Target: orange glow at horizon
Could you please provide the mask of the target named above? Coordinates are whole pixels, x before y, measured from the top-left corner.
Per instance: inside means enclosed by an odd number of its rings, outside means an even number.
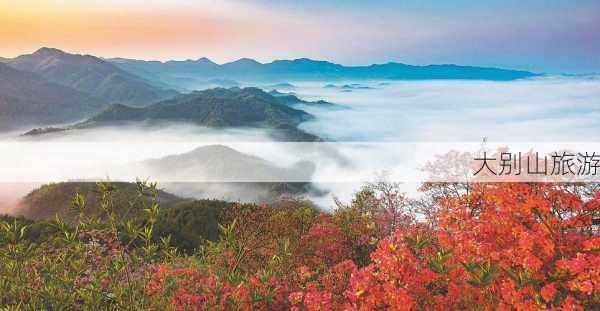
[[[0,0],[0,56],[11,57],[32,52],[43,46],[59,48],[69,52],[94,54],[104,56],[119,56],[152,59],[181,58],[210,54],[228,57],[223,42],[234,41],[239,45],[243,45],[259,35],[261,29],[267,26],[255,21],[236,15],[226,17],[220,16],[213,11],[196,8],[187,10],[183,9],[176,10],[163,7],[149,6],[126,7],[116,4],[112,6],[97,4],[77,5],[78,1],[65,1],[51,0],[39,3],[29,0],[12,3],[4,0]]]
[[[0,0],[0,57],[13,57],[23,54],[28,54],[42,47],[57,48],[71,53],[88,54],[103,57],[120,57],[151,60],[180,60],[207,57],[219,64],[243,58],[251,58],[264,62],[280,59],[308,58],[332,60],[336,57],[352,55],[349,51],[362,51],[367,54],[370,47],[389,41],[396,36],[392,31],[382,30],[375,32],[354,21],[353,15],[317,14],[313,12],[281,9],[266,3],[235,0],[19,0]]]

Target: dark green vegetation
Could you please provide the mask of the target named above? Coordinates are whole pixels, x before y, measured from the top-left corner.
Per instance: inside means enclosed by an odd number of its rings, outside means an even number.
[[[289,103],[279,97],[273,96],[257,88],[216,88],[178,96],[144,108],[136,108],[123,105],[113,105],[103,112],[76,126],[76,128],[83,128],[107,125],[117,125],[125,122],[158,121],[186,122],[215,128],[234,127],[260,127],[274,130],[274,136],[283,140],[296,141],[319,141],[318,137],[298,129],[297,125],[304,121],[311,119],[312,115],[300,110],[290,107]]]
[[[197,249],[205,240],[216,241],[219,237],[219,223],[231,221],[239,205],[246,209],[259,209],[260,205],[250,204],[241,204],[211,199],[202,200],[184,199],[158,189],[154,192],[142,182],[134,183],[112,182],[65,182],[45,185],[33,191],[25,197],[19,209],[14,213],[20,216],[0,216],[0,220],[16,221],[29,226],[26,239],[37,241],[46,241],[59,230],[52,223],[58,217],[68,225],[85,218],[92,223],[107,222],[106,213],[108,207],[118,222],[132,222],[132,224],[143,225],[147,216],[145,208],[156,202],[160,208],[156,220],[153,235],[156,239],[170,235],[172,245],[185,252],[190,253]],[[272,188],[280,187],[284,188],[289,186],[272,182]],[[85,205],[83,214],[78,206]],[[285,200],[271,203],[281,205]]]
[[[69,87],[50,82],[36,74],[17,70],[0,62],[0,129],[8,129],[24,125],[47,124],[76,121],[97,112],[106,107],[105,103],[99,99]]]
[[[224,201],[216,200],[188,200],[176,203],[169,207],[161,210],[156,226],[155,236],[171,236],[171,240],[177,248],[185,252],[190,253],[198,248],[205,240],[216,241],[219,237],[219,225],[224,219],[224,210],[233,208],[235,204]]]
[[[159,87],[131,73],[124,71],[111,63],[94,56],[86,55],[69,54],[57,49],[42,48],[32,54],[22,55],[5,62],[10,66],[16,69],[37,74],[54,83],[60,84],[101,99],[109,103],[122,103],[134,106],[145,106],[163,99],[174,96],[176,92]]]
[[[120,182],[110,183],[78,182],[64,182],[44,185],[28,194],[22,201],[17,212],[29,218],[38,220],[45,219],[51,219],[58,215],[69,221],[74,219],[77,215],[73,210],[69,208],[72,204],[73,197],[78,193],[83,195],[87,205],[87,212],[90,216],[100,214],[101,190],[106,190],[110,192],[113,197],[115,204],[124,205],[136,196],[136,184]],[[157,194],[159,203],[166,206],[175,202],[183,200],[172,194],[159,190]],[[120,214],[128,212],[124,209],[119,212],[119,217],[130,217],[134,218],[138,215],[130,214]]]
[[[175,97],[144,108],[135,108],[122,105],[114,105],[105,111],[89,119],[88,124],[124,121],[143,121],[147,120],[184,121],[214,127],[251,126],[276,126],[282,124],[296,125],[303,121],[308,120],[311,116],[303,111],[291,108],[283,104],[276,98],[257,88],[233,88],[229,89],[221,88],[216,88]]]
[[[19,222],[29,225],[28,238],[33,240],[42,241],[46,240],[58,230],[51,223],[58,217],[67,224],[72,224],[84,217],[92,223],[109,221],[106,217],[106,210],[110,204],[111,211],[119,222],[131,222],[135,224],[142,225],[146,216],[144,208],[151,204],[154,197],[152,191],[135,183],[89,182],[69,182],[45,185],[29,194],[25,199],[17,213],[21,215],[16,218]],[[233,203],[215,200],[193,200],[183,199],[158,189],[156,195],[156,203],[160,205],[154,236],[174,235],[175,244],[183,251],[191,251],[197,248],[204,239],[216,240],[218,236],[218,224],[224,209],[230,207]],[[83,216],[77,204],[85,204]],[[12,216],[4,216],[0,219],[13,220]]]
[[[492,80],[504,81],[532,77],[537,75],[531,72],[503,69],[452,65],[452,64],[420,66],[416,66],[397,63],[376,64],[367,66],[345,66],[325,61],[318,61],[304,58],[292,60],[277,60],[270,63],[263,64],[251,59],[246,58],[221,65],[215,63],[206,58],[195,60],[161,62],[136,60],[119,58],[109,60],[119,67],[134,74],[147,77],[154,81],[180,87],[182,81],[186,81],[189,86],[217,78],[224,78],[242,81],[265,81],[316,80],[339,80],[346,79],[350,80],[371,79],[410,80],[445,79]]]

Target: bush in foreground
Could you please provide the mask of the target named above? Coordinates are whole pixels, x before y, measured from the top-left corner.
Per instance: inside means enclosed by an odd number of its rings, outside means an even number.
[[[455,189],[457,185],[435,185],[436,193],[441,193],[419,218],[415,212],[424,205],[405,200],[395,187],[384,184],[371,185],[358,193],[349,205],[340,204],[333,213],[316,212],[307,202],[283,201],[269,206],[212,203],[202,204],[185,203],[172,211],[160,210],[156,202],[156,185],[138,182],[138,196],[149,196],[136,205],[143,217],[135,220],[121,220],[114,211],[124,207],[114,205],[108,192],[101,196],[102,217],[86,217],[84,196],[75,196],[72,206],[80,215],[74,224],[66,224],[59,219],[40,224],[23,219],[3,219],[0,240],[0,304],[38,309],[93,308],[171,309],[175,310],[226,309],[364,310],[381,309],[411,310],[428,309],[520,309],[600,309],[600,239],[592,221],[600,214],[600,196],[581,196],[576,185],[513,183],[468,185],[468,191],[438,191],[444,187]],[[196,227],[194,218],[218,220],[217,228],[204,228],[195,235],[191,227]],[[173,229],[178,223],[195,224],[180,233]]]

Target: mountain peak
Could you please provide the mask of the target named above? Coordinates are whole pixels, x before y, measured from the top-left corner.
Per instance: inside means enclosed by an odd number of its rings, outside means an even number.
[[[219,153],[243,154],[230,147],[220,144],[216,144],[214,145],[210,145],[198,147],[188,153],[207,153],[207,156],[208,155],[216,153]]]
[[[229,64],[236,64],[253,65],[261,65],[261,63],[253,59],[249,58],[242,58],[235,61],[228,63]]]
[[[92,55],[74,54],[53,48],[43,47],[33,53],[19,56],[10,61],[9,65],[18,70],[37,74],[54,83],[60,84],[101,99],[106,102],[117,102],[129,104],[133,106],[143,106],[175,95],[175,93],[151,84],[142,78],[121,69],[114,64]]]
[[[215,63],[211,60],[205,57],[203,57],[198,59],[195,61],[198,63],[217,64]]]
[[[55,48],[43,47],[33,53],[33,54],[40,55],[45,55],[49,56],[54,55],[65,54],[65,52],[61,50]]]
[[[296,58],[298,59],[294,59],[293,62],[308,63],[329,63],[331,62],[320,60],[316,60],[308,58]]]

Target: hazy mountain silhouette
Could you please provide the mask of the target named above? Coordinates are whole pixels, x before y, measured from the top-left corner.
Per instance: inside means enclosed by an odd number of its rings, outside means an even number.
[[[149,168],[149,173],[157,178],[164,176],[177,176],[179,180],[201,178],[205,180],[219,182],[276,182],[299,181],[304,182],[309,181],[315,169],[314,164],[307,162],[299,162],[288,168],[281,168],[260,158],[242,153],[224,145],[211,145],[197,148],[187,153],[167,156],[159,159],[143,161]]]
[[[263,64],[251,59],[245,58],[232,62],[219,65],[205,58],[197,60],[159,62],[155,61],[146,61],[118,58],[120,59],[108,59],[121,68],[132,73],[149,77],[154,80],[169,83],[182,78],[195,79],[199,81],[217,78],[225,78],[246,81],[277,81],[294,80],[373,79],[408,80],[449,79],[512,80],[536,76],[536,74],[524,71],[468,66],[461,66],[450,64],[439,65],[417,66],[391,62],[384,64],[377,64],[366,66],[345,66],[325,61],[318,61],[305,58],[290,60],[278,60]]]
[[[112,63],[129,71],[139,72],[143,76],[149,75],[161,71],[168,73],[194,73],[199,71],[208,72],[219,69],[219,65],[206,58],[201,58],[197,60],[173,61],[162,62],[158,61],[148,61],[120,58],[106,59]]]
[[[6,129],[28,125],[43,125],[77,121],[106,108],[107,104],[100,99],[92,97],[87,94],[68,87],[50,82],[36,74],[17,70],[0,62],[0,129]]]
[[[306,161],[298,162],[289,167],[279,167],[258,157],[242,153],[223,145],[211,145],[197,148],[187,153],[166,156],[158,159],[143,161],[144,172],[158,179],[169,180],[204,180],[204,182],[176,182],[162,184],[169,190],[184,196],[201,196],[220,199],[239,200],[250,202],[272,201],[285,196],[296,196],[315,191],[309,182],[315,170],[314,164]]]
[[[73,88],[112,103],[122,103],[134,106],[145,106],[176,95],[176,92],[158,87],[132,73],[123,70],[111,63],[94,56],[86,55],[70,54],[57,49],[47,48],[42,48],[31,54],[22,55],[5,62],[16,69],[35,73],[53,82]]]

